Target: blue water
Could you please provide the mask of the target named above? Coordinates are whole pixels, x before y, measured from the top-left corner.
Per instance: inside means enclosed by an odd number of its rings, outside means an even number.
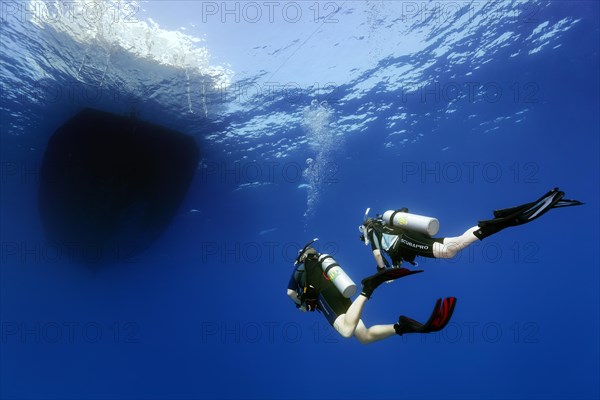
[[[443,11],[423,2],[365,2],[279,3],[271,17],[264,3],[256,3],[262,17],[238,3],[204,2],[129,2],[113,23],[81,15],[71,18],[41,14],[44,3],[3,1],[0,28],[2,210],[0,282],[0,397],[4,399],[192,398],[497,399],[594,399],[600,397],[599,238],[599,13],[597,1],[543,2],[445,3]],[[122,114],[137,112],[139,117],[193,135],[203,158],[182,208],[160,240],[140,256],[115,256],[116,262],[95,271],[72,262],[45,240],[37,210],[37,173],[48,138],[70,115],[87,106]],[[374,272],[374,259],[358,239],[357,227],[367,207],[377,212],[403,207],[440,219],[442,236],[458,235],[481,219],[491,218],[491,210],[530,201],[556,186],[586,205],[553,211],[529,225],[513,228],[473,245],[453,260],[419,260],[424,273],[381,287],[367,304],[362,317],[367,325],[395,322],[400,314],[424,321],[438,297],[457,296],[458,304],[450,325],[438,334],[395,337],[368,346],[339,337],[320,314],[300,314],[284,294],[298,246],[317,236],[321,252],[330,252],[356,282]]]

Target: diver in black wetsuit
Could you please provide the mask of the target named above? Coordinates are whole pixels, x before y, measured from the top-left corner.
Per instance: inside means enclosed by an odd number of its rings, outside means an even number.
[[[576,200],[563,199],[565,193],[555,188],[547,193],[536,201],[509,208],[494,211],[494,219],[479,222],[478,225],[470,228],[460,236],[443,238],[433,238],[425,234],[396,227],[390,228],[382,223],[381,218],[367,219],[359,228],[361,234],[360,238],[366,245],[370,243],[377,266],[378,271],[391,267],[399,267],[404,260],[415,265],[414,259],[418,256],[433,258],[453,258],[457,253],[477,240],[481,240],[506,228],[527,223],[537,218],[553,208],[579,205],[584,204]],[[391,266],[383,256],[384,252],[392,260]],[[398,211],[408,212],[407,208]]]
[[[361,343],[366,344],[381,340],[397,334],[402,335],[406,333],[427,333],[439,331],[445,327],[452,315],[457,300],[452,297],[438,300],[428,321],[424,324],[404,316],[400,316],[399,321],[394,324],[372,326],[367,328],[361,319],[363,307],[374,291],[381,283],[421,272],[400,268],[381,271],[362,280],[362,290],[359,296],[353,301],[345,297],[323,272],[317,251],[307,245],[301,252],[297,260],[298,267],[294,270],[288,286],[287,294],[301,311],[313,311],[317,310],[323,314],[336,331],[345,338],[356,337]]]

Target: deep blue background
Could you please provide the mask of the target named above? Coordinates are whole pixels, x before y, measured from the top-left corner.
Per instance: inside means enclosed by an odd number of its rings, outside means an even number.
[[[95,271],[70,263],[62,254],[54,257],[43,236],[36,211],[36,175],[2,175],[2,218],[0,398],[15,398],[473,398],[598,398],[599,392],[599,170],[598,6],[590,2],[575,10],[566,3],[555,3],[553,18],[572,16],[583,19],[561,38],[561,48],[488,64],[467,79],[495,83],[504,90],[498,103],[459,101],[458,111],[447,118],[419,120],[424,138],[401,147],[383,148],[387,127],[376,121],[363,133],[349,136],[329,160],[336,169],[328,173],[314,219],[303,219],[307,199],[298,178],[284,174],[285,165],[304,165],[305,154],[293,155],[276,165],[271,183],[257,189],[235,190],[241,184],[251,181],[239,166],[238,173],[221,175],[223,168],[236,169],[234,162],[199,138],[205,159],[217,173],[198,172],[184,206],[160,242],[141,256]],[[440,335],[394,337],[368,346],[336,336],[321,315],[298,313],[284,294],[297,247],[318,235],[322,251],[331,252],[355,281],[374,272],[374,259],[357,238],[357,228],[366,207],[378,212],[406,206],[416,213],[439,217],[442,236],[458,235],[481,219],[490,218],[492,210],[533,200],[556,185],[587,205],[553,211],[529,225],[507,230],[465,251],[455,260],[420,260],[425,273],[383,286],[365,306],[365,324],[394,323],[400,314],[424,320],[438,297],[454,295],[459,300],[452,322]],[[47,113],[43,125],[29,127],[30,137],[2,137],[2,164],[17,163],[22,171],[39,165],[44,143],[66,116]],[[508,121],[489,133],[468,118],[471,113],[490,120],[528,108],[523,122]],[[410,112],[419,114],[444,108],[447,103],[414,99],[404,104]],[[369,97],[373,103],[403,102],[398,92]],[[537,88],[534,94],[513,98],[513,84]],[[338,117],[354,111],[352,103],[346,109],[330,101]],[[289,104],[288,112],[296,112],[299,104]]]

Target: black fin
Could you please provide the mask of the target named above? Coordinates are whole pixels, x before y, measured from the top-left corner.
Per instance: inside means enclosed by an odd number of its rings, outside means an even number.
[[[514,217],[516,221],[520,224],[526,223],[531,221],[539,217],[548,211],[563,198],[564,192],[555,189],[539,199],[530,206],[518,212]]]
[[[405,333],[428,333],[440,331],[447,325],[451,318],[456,304],[457,299],[454,297],[450,297],[443,300],[439,299],[437,300],[431,315],[426,323],[422,324],[410,318],[401,315],[398,323],[393,326],[397,334],[401,335]]]
[[[508,208],[496,210],[493,213],[495,218],[503,218],[518,214],[527,209],[533,206],[547,198],[553,196],[557,193],[559,193],[558,188],[554,188],[539,198],[538,200],[520,205]],[[563,195],[565,194],[561,192]]]
[[[560,201],[553,206],[553,208],[558,208],[572,206],[576,206],[586,204],[577,200],[563,199],[560,200]]]
[[[489,220],[479,221],[478,226],[481,228],[474,233],[480,240],[508,227],[520,225],[530,222],[538,218],[553,208],[579,205],[584,203],[574,200],[563,200],[564,192],[554,188],[536,201],[509,208],[493,211],[496,218]]]
[[[374,274],[366,278],[361,281],[363,288],[361,294],[368,298],[369,298],[374,290],[383,283],[387,281],[392,280],[398,279],[406,276],[418,273],[423,272],[423,270],[409,270],[405,268],[392,268],[388,269],[385,269]]]

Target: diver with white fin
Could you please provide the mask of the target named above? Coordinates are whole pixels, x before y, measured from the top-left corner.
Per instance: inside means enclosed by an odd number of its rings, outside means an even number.
[[[421,270],[410,271],[404,268],[398,268],[381,271],[362,280],[362,291],[354,301],[349,299],[357,290],[356,286],[352,280],[342,269],[332,257],[326,254],[319,254],[311,245],[318,239],[314,239],[301,249],[294,265],[296,266],[288,285],[287,294],[301,311],[318,311],[323,314],[336,331],[344,338],[356,337],[363,345],[385,339],[396,334],[401,335],[408,333],[427,333],[439,331],[445,327],[451,318],[456,302],[456,298],[438,299],[429,320],[423,324],[405,316],[401,316],[396,324],[376,325],[367,328],[361,318],[365,303],[371,296],[374,290],[384,282],[421,272]]]
[[[366,245],[371,244],[374,257],[377,263],[377,270],[381,271],[391,267],[399,267],[404,260],[416,266],[415,260],[417,256],[432,258],[453,258],[457,253],[476,241],[486,238],[506,228],[523,224],[533,221],[551,209],[563,207],[581,205],[581,201],[563,199],[564,193],[556,187],[535,201],[509,208],[494,211],[494,219],[479,221],[478,225],[470,228],[461,235],[456,237],[438,238],[433,237],[439,229],[439,223],[437,219],[408,213],[408,209],[404,208],[396,211],[387,211],[381,216],[374,218],[368,218],[368,208],[363,223],[358,227],[361,234],[360,238]],[[391,259],[391,265],[384,256],[384,252]]]

